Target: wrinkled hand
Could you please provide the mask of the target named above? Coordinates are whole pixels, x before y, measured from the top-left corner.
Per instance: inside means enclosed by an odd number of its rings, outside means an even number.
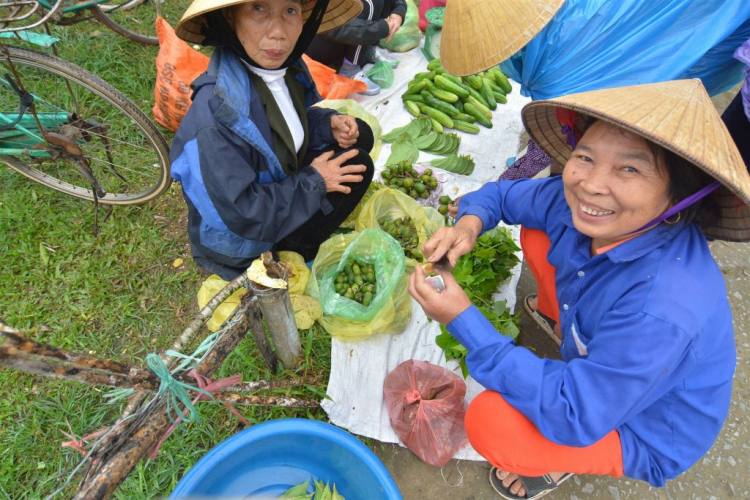
[[[388,43],[401,26],[403,21],[403,19],[397,14],[391,14],[386,20],[389,26],[389,34],[384,42]]]
[[[340,147],[345,149],[351,147],[356,143],[359,136],[358,126],[354,117],[347,115],[340,114],[338,115],[333,115],[331,119],[331,124],[334,140],[338,143]]]
[[[410,276],[408,288],[409,293],[422,307],[426,315],[444,325],[448,324],[461,313],[472,305],[468,297],[450,272],[440,272],[445,284],[445,290],[439,292],[425,282],[425,275],[421,266],[415,266],[415,272]]]
[[[340,192],[346,194],[351,193],[351,188],[342,184],[360,182],[363,180],[363,176],[358,174],[366,171],[365,165],[360,164],[354,165],[342,166],[343,163],[357,156],[358,150],[350,150],[333,159],[334,151],[326,152],[314,159],[311,166],[317,170],[325,182],[326,188],[326,192]]]
[[[457,261],[461,256],[470,252],[474,247],[479,234],[481,233],[482,225],[481,219],[472,215],[465,215],[452,227],[444,227],[439,229],[422,247],[422,252],[428,262],[436,262],[446,254],[452,268],[455,267]]]

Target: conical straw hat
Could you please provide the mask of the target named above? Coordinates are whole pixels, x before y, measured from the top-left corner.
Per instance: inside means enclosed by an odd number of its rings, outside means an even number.
[[[522,48],[538,34],[562,6],[565,0],[450,0],[446,5],[442,29],[440,54],[443,67],[451,74],[462,76],[478,73],[502,62]]]
[[[204,37],[201,33],[201,27],[204,22],[204,15],[209,12],[247,2],[249,0],[195,0],[187,9],[175,30],[178,37],[190,43],[202,44]],[[341,27],[357,16],[362,10],[362,4],[360,0],[330,0],[318,32],[323,33]],[[302,8],[303,20],[307,21],[315,5],[316,0],[303,0]]]
[[[677,154],[709,174],[723,185],[713,195],[722,209],[720,219],[712,228],[704,228],[705,235],[730,241],[750,241],[750,176],[737,148],[699,79],[657,83],[585,92],[527,104],[522,111],[523,122],[530,136],[556,161],[564,165],[572,153],[557,117],[558,107],[577,111],[576,127],[584,122],[584,114],[611,123],[638,135]]]

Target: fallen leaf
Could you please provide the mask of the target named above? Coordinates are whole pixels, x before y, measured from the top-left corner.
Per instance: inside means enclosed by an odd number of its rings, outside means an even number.
[[[175,268],[179,267],[184,263],[184,259],[180,258],[178,258],[173,261],[172,266]]]

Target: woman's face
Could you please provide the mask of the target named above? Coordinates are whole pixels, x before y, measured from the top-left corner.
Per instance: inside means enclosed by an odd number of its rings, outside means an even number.
[[[563,170],[563,181],[566,200],[571,210],[575,227],[582,233],[592,238],[592,251],[619,241],[661,214],[672,205],[668,191],[669,181],[662,159],[656,157],[644,139],[603,121],[597,121],[586,131]]]
[[[284,63],[291,53],[301,33],[303,26],[302,9],[301,0],[252,0],[233,9],[227,16],[229,24],[233,27],[248,56],[263,68],[270,69],[277,69]]]

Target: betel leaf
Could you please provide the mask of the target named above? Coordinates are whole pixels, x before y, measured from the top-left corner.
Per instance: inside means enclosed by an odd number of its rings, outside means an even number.
[[[509,232],[503,228],[496,228],[479,236],[473,251],[459,259],[453,270],[453,274],[456,280],[462,287],[471,301],[499,332],[514,339],[519,335],[518,315],[511,315],[505,301],[494,301],[493,296],[500,284],[508,278],[512,268],[520,261],[515,254],[519,249]],[[468,374],[465,361],[467,350],[441,325],[441,333],[436,339],[436,344],[443,349],[447,360],[458,359],[465,378]]]
[[[386,161],[386,165],[393,165],[402,162],[415,163],[418,159],[419,155],[419,151],[410,137],[404,137],[404,138],[394,141],[391,148],[391,153]]]

